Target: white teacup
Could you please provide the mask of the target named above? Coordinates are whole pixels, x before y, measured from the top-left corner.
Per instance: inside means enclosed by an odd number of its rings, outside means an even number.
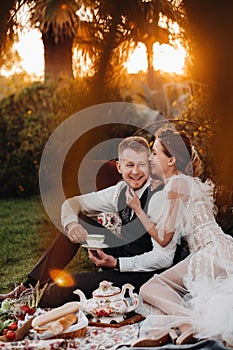
[[[102,247],[103,243],[104,243],[105,237],[104,235],[94,234],[90,234],[88,235],[87,236],[86,241],[88,245],[88,246],[98,248],[98,247]]]

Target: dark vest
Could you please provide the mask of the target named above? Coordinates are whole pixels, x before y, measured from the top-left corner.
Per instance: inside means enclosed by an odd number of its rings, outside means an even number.
[[[151,236],[146,232],[144,227],[139,220],[135,214],[133,216],[129,223],[124,223],[124,217],[122,213],[126,205],[126,197],[125,195],[127,187],[124,187],[119,196],[118,203],[118,207],[119,215],[122,221],[121,235],[122,241],[122,245],[111,249],[111,254],[116,257],[129,257],[142,254],[148,252],[152,250],[152,245]],[[151,190],[150,187],[146,188],[142,195],[140,199],[141,205],[144,212],[147,213],[148,209],[148,205],[151,198],[154,193],[163,189],[163,185],[159,185],[155,190]]]

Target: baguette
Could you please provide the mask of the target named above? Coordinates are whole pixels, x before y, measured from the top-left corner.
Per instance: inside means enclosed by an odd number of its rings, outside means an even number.
[[[56,321],[52,322],[49,327],[48,330],[49,331],[54,335],[57,335],[63,333],[65,329],[66,329],[76,322],[78,318],[75,314],[69,314],[62,317]]]
[[[69,302],[60,307],[52,309],[45,314],[37,316],[32,320],[32,327],[35,328],[39,328],[44,325],[53,321],[55,321],[63,317],[64,316],[74,313],[77,313],[79,310],[79,303],[74,301],[75,302]]]

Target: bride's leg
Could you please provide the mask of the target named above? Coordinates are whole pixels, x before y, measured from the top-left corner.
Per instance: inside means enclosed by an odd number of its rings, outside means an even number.
[[[188,291],[184,288],[183,281],[183,277],[187,272],[188,263],[186,259],[169,269],[159,275],[156,275],[143,285],[140,290],[140,294],[143,299],[146,303],[150,304],[154,307],[159,309],[166,314],[171,315],[175,315],[186,316],[187,314],[184,307],[184,302],[182,296]]]
[[[183,278],[187,273],[188,263],[188,259],[185,259],[178,264],[159,275],[156,275],[140,288],[140,294],[145,302],[150,304],[154,307],[160,309],[164,313],[168,315],[165,319],[168,328],[176,326],[175,327],[179,328],[181,335],[177,340],[179,339],[178,343],[193,342],[194,338],[193,337],[192,328],[189,322],[189,316],[185,307],[185,303],[183,297],[187,292],[186,288],[184,287]]]

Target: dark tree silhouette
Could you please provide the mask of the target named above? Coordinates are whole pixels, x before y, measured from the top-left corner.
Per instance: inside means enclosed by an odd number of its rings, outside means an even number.
[[[184,0],[184,6],[185,6],[189,22],[189,28],[193,45],[194,65],[192,71],[193,78],[210,85],[213,89],[213,98],[210,102],[209,107],[213,115],[217,116],[219,123],[219,127],[217,131],[215,146],[216,160],[221,165],[219,175],[224,182],[232,186],[233,160],[233,139],[232,135],[233,131],[233,72],[232,65],[233,43],[233,28],[232,24],[233,2],[228,0],[217,1],[207,0]]]

